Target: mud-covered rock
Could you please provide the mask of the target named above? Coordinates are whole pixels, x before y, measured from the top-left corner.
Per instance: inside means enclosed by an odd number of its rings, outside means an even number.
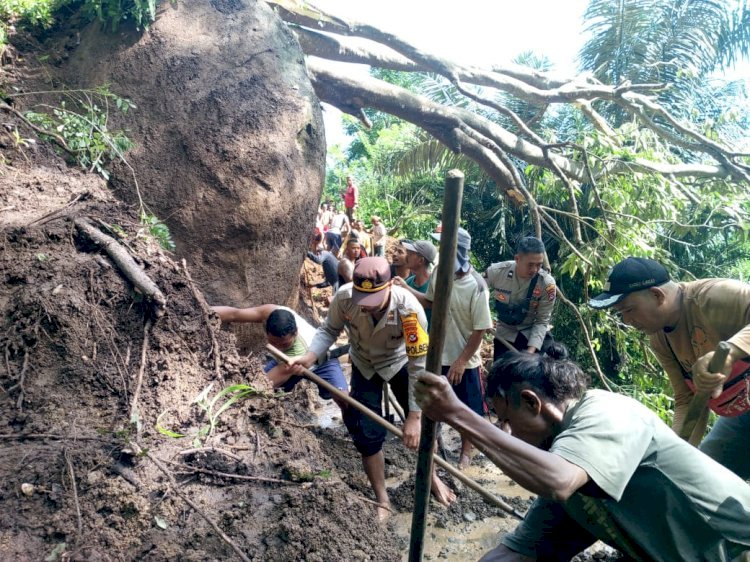
[[[116,165],[110,183],[123,200],[137,204],[136,180],[146,206],[169,225],[180,255],[185,256],[211,304],[292,303],[296,297],[297,278],[323,186],[325,159],[325,137],[320,106],[307,76],[300,47],[291,32],[264,1],[246,0],[227,2],[180,0],[179,4],[163,3],[156,20],[144,34],[125,25],[114,35],[94,23],[82,31],[67,60],[54,71],[59,81],[69,87],[95,87],[108,83],[112,91],[133,101],[137,107],[123,116],[112,113],[112,126],[123,126],[136,145],[127,153],[128,165]],[[256,341],[261,332],[246,326],[239,330],[243,350]]]

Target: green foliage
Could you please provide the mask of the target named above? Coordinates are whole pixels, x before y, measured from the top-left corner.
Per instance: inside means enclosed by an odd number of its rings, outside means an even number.
[[[160,219],[154,215],[142,212],[140,218],[141,224],[147,228],[149,235],[155,239],[163,249],[170,251],[174,251],[176,247],[171,235],[170,231],[167,225],[160,221]]]
[[[95,171],[108,180],[110,176],[105,166],[114,159],[124,159],[124,153],[132,147],[132,143],[123,130],[109,131],[108,126],[111,106],[124,113],[135,106],[131,101],[113,94],[106,85],[95,90],[63,93],[67,99],[63,99],[57,107],[43,104],[38,107],[46,112],[28,111],[25,115],[28,120],[49,132],[50,136],[62,139],[78,165],[90,172]]]
[[[661,260],[677,278],[720,276],[747,278],[750,273],[750,196],[743,185],[726,179],[675,178],[644,172],[638,161],[662,162],[697,161],[684,148],[636,124],[630,116],[621,116],[611,138],[597,131],[577,107],[567,105],[538,108],[504,94],[495,98],[531,124],[535,132],[550,143],[571,143],[564,153],[568,159],[602,172],[595,180],[572,186],[580,220],[573,217],[570,190],[551,170],[515,160],[516,168],[535,200],[556,219],[566,239],[572,240],[577,226],[582,237],[573,250],[559,233],[543,224],[543,235],[553,272],[563,293],[577,306],[610,387],[641,400],[668,422],[674,416],[670,385],[642,333],[624,326],[615,316],[588,308],[584,303],[600,288],[610,266],[629,255],[648,256]],[[462,223],[472,235],[473,264],[480,270],[493,262],[512,258],[518,238],[535,233],[527,208],[509,202],[488,177],[471,161],[446,149],[414,126],[387,115],[369,111],[371,130],[350,118],[344,118],[344,129],[355,138],[346,150],[336,149],[330,153],[325,197],[338,202],[346,174],[354,176],[360,188],[360,217],[381,214],[387,226],[400,225],[398,236],[424,238],[435,226],[441,211],[445,172],[457,166],[465,175]],[[715,81],[713,90],[694,80],[684,83],[689,104],[680,110],[705,134],[722,140],[747,139],[750,121],[744,89],[736,84]],[[513,130],[513,124],[460,97],[452,86],[438,76],[379,71],[378,76],[440,103],[457,103]],[[566,344],[592,378],[594,386],[601,386],[577,314],[560,302],[552,319],[554,337]],[[547,65],[545,58],[526,54],[516,62],[541,69]],[[620,165],[633,167],[630,174],[607,174],[607,170]]]
[[[146,28],[155,20],[157,7],[161,0],[84,0],[84,11],[89,15],[98,18],[106,28],[116,32],[120,24],[132,21],[138,29]]]
[[[53,12],[63,3],[59,0],[0,0],[0,20],[4,23],[13,23],[28,28],[36,28],[45,29],[51,26],[54,21]]]
[[[250,385],[244,384],[238,384],[232,385],[218,392],[212,399],[210,395],[214,383],[210,383],[192,402],[202,409],[207,420],[208,424],[201,427],[193,437],[193,446],[200,447],[210,437],[224,412],[241,399],[251,396],[263,394]],[[183,438],[189,435],[170,430],[162,425],[162,420],[171,410],[166,410],[157,417],[156,428],[159,433],[171,438]]]

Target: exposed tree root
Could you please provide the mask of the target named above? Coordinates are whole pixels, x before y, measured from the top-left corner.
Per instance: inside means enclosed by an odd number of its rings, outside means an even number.
[[[135,261],[127,250],[113,238],[105,234],[95,227],[86,218],[78,218],[73,221],[77,229],[105,251],[131,283],[148,299],[153,303],[154,316],[159,319],[164,313],[167,299],[158,287]]]

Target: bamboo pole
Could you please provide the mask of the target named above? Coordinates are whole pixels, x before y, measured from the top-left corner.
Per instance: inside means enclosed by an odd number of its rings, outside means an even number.
[[[403,439],[403,433],[395,426],[353,398],[347,393],[342,391],[321,378],[309,369],[303,367],[302,372],[306,377],[335,396],[358,410],[364,415],[376,422],[398,437]],[[435,457],[435,462],[468,487],[480,494],[487,502],[522,520],[524,516],[491,492],[473,480],[439,457]],[[290,364],[291,358],[270,344],[266,344],[266,348],[277,360],[286,364]]]
[[[427,370],[434,373],[440,373],[442,369],[442,354],[448,310],[455,272],[457,234],[459,226],[463,191],[464,175],[461,171],[453,169],[447,172],[446,176],[442,217],[442,231],[440,239],[438,268],[435,279],[435,288],[430,326],[430,338],[426,364]],[[414,507],[411,530],[409,557],[409,562],[420,562],[423,555],[433,465],[434,451],[437,428],[437,424],[426,416],[421,417],[421,432],[416,473]]]

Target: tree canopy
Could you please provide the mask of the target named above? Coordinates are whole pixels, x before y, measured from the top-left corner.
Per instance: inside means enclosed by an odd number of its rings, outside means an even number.
[[[544,57],[527,52],[513,64],[486,68],[470,67],[437,57],[381,29],[326,14],[307,3],[277,0],[270,2],[298,36],[315,91],[321,99],[357,119],[346,126],[357,136],[346,154],[339,154],[340,175],[359,170],[371,183],[363,193],[375,206],[393,202],[395,223],[413,236],[424,231],[437,214],[442,194],[442,173],[457,165],[468,174],[463,218],[477,243],[474,249],[480,267],[512,254],[515,238],[533,233],[545,240],[566,307],[556,313],[556,328],[566,332],[569,346],[590,351],[590,366],[623,386],[644,375],[644,370],[628,369],[628,360],[647,366],[656,363],[638,338],[615,328],[616,319],[577,305],[602,284],[607,267],[629,255],[647,255],[661,260],[678,276],[743,275],[748,251],[747,241],[750,147],[739,145],[747,138],[749,113],[742,85],[716,81],[711,73],[747,55],[750,35],[747,2],[716,2],[590,1],[585,19],[593,37],[581,52],[582,74],[565,78],[550,72]],[[370,64],[370,77],[357,77],[331,62]],[[657,390],[653,400],[662,400],[657,382],[638,386]]]

